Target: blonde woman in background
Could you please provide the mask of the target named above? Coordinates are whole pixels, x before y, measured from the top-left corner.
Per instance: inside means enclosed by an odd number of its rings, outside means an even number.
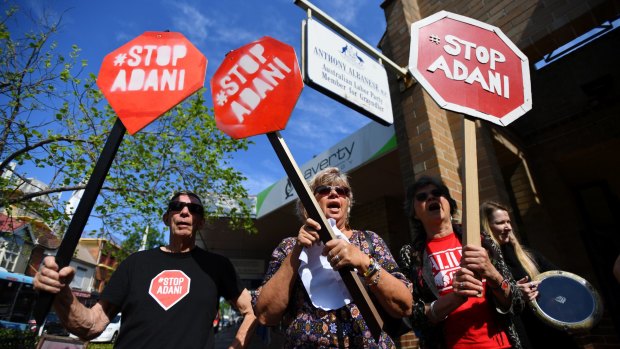
[[[523,247],[517,238],[513,229],[509,208],[497,202],[487,201],[482,204],[480,218],[483,231],[490,233],[493,240],[500,246],[504,259],[518,286],[525,300],[533,301],[538,295],[538,281],[532,281],[538,274],[551,270],[559,270],[553,264],[548,261],[539,253],[531,249]],[[537,317],[529,306],[520,315],[521,321],[514,321],[524,348],[578,348],[569,335],[546,324]]]

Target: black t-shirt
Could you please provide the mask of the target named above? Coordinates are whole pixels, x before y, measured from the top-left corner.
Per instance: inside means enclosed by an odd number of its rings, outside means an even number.
[[[102,294],[101,298],[119,307],[122,313],[122,324],[115,348],[204,348],[213,342],[212,324],[217,312],[220,295],[228,300],[236,300],[243,291],[243,287],[230,260],[224,257],[195,247],[190,253],[167,253],[158,248],[133,254],[123,261],[112,276],[109,283]]]

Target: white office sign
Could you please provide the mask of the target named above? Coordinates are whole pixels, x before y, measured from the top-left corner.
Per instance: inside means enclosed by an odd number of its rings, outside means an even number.
[[[344,172],[348,172],[397,148],[394,127],[385,127],[372,122],[315,157],[299,168],[305,180],[309,181],[315,174],[328,167],[337,167]],[[284,177],[257,195],[256,212],[256,218],[259,218],[298,198],[296,193],[288,178]]]
[[[304,21],[305,27],[305,44],[304,80],[310,86],[386,126],[393,123],[392,107],[386,70],[380,63],[317,21],[310,18]]]

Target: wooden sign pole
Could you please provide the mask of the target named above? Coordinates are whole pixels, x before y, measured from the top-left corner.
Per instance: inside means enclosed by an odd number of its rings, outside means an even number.
[[[296,191],[309,217],[316,221],[321,225],[321,230],[317,232],[324,243],[336,238],[324,214],[321,210],[309,187],[300,171],[283,139],[278,132],[268,132],[267,136],[286,172],[288,177]],[[354,270],[350,268],[342,268],[338,271],[351,295],[355,304],[357,305],[370,331],[375,339],[379,339],[384,323],[373,302],[370,298],[364,286]]]
[[[79,242],[82,233],[96,201],[124,135],[126,131],[126,128],[118,117],[108,137],[101,153],[85,188],[84,193],[78,205],[55,257],[59,269],[69,265]],[[35,320],[38,326],[42,325],[52,305],[54,299],[54,295],[50,293],[41,291],[39,295],[34,311]]]
[[[463,212],[465,212],[463,226],[464,230],[462,244],[480,246],[481,244],[480,232],[479,213],[478,173],[477,158],[476,135],[476,121],[464,115],[464,178],[463,193],[464,197],[463,204]]]

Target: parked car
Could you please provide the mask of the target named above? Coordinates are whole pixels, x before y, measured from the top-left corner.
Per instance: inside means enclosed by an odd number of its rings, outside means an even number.
[[[221,324],[220,325],[224,328],[230,327],[232,325],[232,321],[230,316],[228,315],[223,315],[221,320]]]
[[[121,315],[120,313],[114,317],[103,332],[97,337],[89,341],[90,343],[97,342],[107,342],[114,343],[118,337],[120,331],[121,321]],[[75,338],[79,338],[71,333],[70,337]]]
[[[114,343],[118,336],[120,330],[121,322],[121,315],[120,313],[114,317],[103,332],[97,337],[89,341],[91,342],[109,342]]]
[[[49,312],[45,320],[38,330],[38,335],[40,336],[45,334],[61,336],[69,336],[70,333],[65,329],[60,320],[58,316],[55,312]]]

